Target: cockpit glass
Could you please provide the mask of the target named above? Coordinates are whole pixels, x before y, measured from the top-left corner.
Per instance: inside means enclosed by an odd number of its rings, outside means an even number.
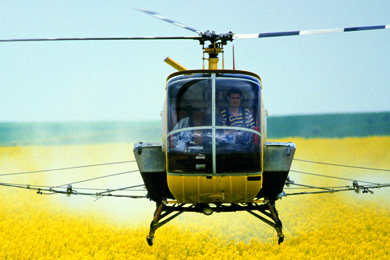
[[[214,83],[211,77],[188,78],[175,81],[168,85],[168,120],[167,124],[168,140],[168,171],[175,173],[195,173],[257,172],[261,171],[260,112],[260,88],[258,82],[250,79],[224,76],[226,77],[216,77]]]

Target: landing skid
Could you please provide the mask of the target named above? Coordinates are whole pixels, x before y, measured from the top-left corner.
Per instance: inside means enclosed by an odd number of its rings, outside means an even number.
[[[212,206],[205,204],[194,204],[190,205],[186,204],[174,204],[171,206],[164,201],[159,204],[155,212],[153,220],[150,225],[150,229],[149,234],[146,238],[149,246],[152,246],[154,241],[154,237],[156,230],[181,214],[185,212],[194,212],[203,213],[208,215],[214,212],[220,213],[221,212],[229,212],[246,211],[275,229],[277,233],[278,240],[278,244],[282,244],[284,237],[282,230],[282,223],[278,216],[278,213],[273,203],[271,203],[266,199],[263,204],[251,203],[253,204],[232,204],[226,205],[219,203],[217,203]]]
[[[150,247],[151,246],[153,245],[154,238],[154,234],[157,229],[170,221],[186,211],[187,210],[182,210],[185,204],[175,205],[171,206],[167,206],[163,203],[160,203],[154,215],[154,218],[150,225],[150,229],[149,234],[146,239]],[[179,211],[173,215],[169,217],[168,218],[168,216],[174,212]],[[164,221],[160,221],[166,217],[167,217]],[[163,213],[161,212],[166,211]]]
[[[282,231],[282,223],[278,216],[278,213],[274,205],[273,207],[269,201],[265,201],[265,204],[261,205],[260,205],[255,209],[259,211],[264,215],[270,218],[272,220],[269,220],[265,218],[257,213],[253,212],[253,209],[247,209],[246,211],[262,221],[267,224],[274,228],[276,230],[278,238],[278,244],[281,244],[284,240],[284,235]],[[268,210],[271,212],[269,213],[264,210]]]

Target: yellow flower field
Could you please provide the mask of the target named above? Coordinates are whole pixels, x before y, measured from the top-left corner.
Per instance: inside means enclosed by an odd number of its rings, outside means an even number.
[[[247,213],[215,213],[210,216],[194,213],[186,213],[157,230],[154,246],[149,247],[145,240],[154,210],[155,204],[145,199],[107,198],[96,199],[91,197],[56,195],[37,195],[36,191],[0,186],[0,259],[313,259],[390,259],[390,188],[373,189],[374,194],[357,194],[353,191],[328,194],[287,196],[276,203],[282,221],[285,240],[281,245],[277,244],[276,231]],[[131,144],[107,144],[98,145],[0,147],[0,174],[59,168],[74,166],[134,160]],[[390,137],[366,137],[368,138],[314,139],[288,138],[279,141],[294,141],[298,147],[294,158],[330,163],[361,166],[372,168],[390,169]],[[6,176],[0,176],[0,182],[55,186],[107,174],[137,169],[134,163],[62,171]],[[390,172],[339,167],[294,161],[292,170],[381,183],[390,183]],[[297,183],[321,186],[339,186],[352,185],[352,181],[325,178],[291,172],[289,177]],[[114,188],[143,183],[138,173],[131,173],[101,180],[98,185]],[[80,187],[93,187],[95,182],[87,183]],[[286,193],[300,192],[295,189],[285,189]]]

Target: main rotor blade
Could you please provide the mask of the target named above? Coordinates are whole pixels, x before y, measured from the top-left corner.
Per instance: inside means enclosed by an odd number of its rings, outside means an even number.
[[[175,21],[165,17],[155,12],[147,10],[141,9],[135,9],[135,10],[143,12],[161,20],[168,22],[175,25],[191,31],[195,32],[199,34],[202,32],[198,30],[187,26]]]
[[[31,42],[52,41],[105,41],[126,40],[194,40],[201,39],[201,37],[199,36],[179,36],[177,37],[103,37],[81,38],[41,38],[19,39],[0,39],[0,42]]]
[[[235,34],[233,35],[233,39],[241,39],[262,38],[276,37],[289,36],[299,36],[304,35],[321,34],[336,33],[351,32],[362,31],[371,30],[386,29],[390,29],[390,25],[379,25],[375,26],[353,27],[342,28],[328,29],[314,30],[292,31],[280,32],[276,32],[249,34]]]

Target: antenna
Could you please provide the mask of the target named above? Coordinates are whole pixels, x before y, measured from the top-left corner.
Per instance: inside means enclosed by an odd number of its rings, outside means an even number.
[[[235,70],[235,59],[234,48],[234,44],[233,42],[232,47],[233,61],[233,70]]]

